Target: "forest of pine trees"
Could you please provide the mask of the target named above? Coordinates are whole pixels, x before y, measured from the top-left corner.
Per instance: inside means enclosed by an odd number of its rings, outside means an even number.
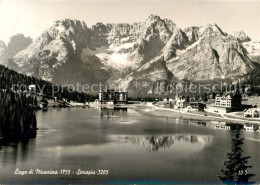
[[[13,91],[12,87],[15,84],[20,85],[24,85],[25,88],[32,84],[34,84],[42,89],[45,97],[52,98],[52,83],[42,80],[20,74],[1,65],[0,66],[0,131],[1,135],[5,138],[13,139],[30,138],[35,137],[36,132],[37,128],[37,122],[35,112],[37,105],[37,99],[29,94],[27,89],[21,89],[21,91]],[[97,97],[85,93],[77,92],[69,92],[66,88],[62,90],[64,91],[59,91],[54,94],[58,99],[64,99],[81,102],[92,101]]]
[[[43,80],[21,74],[13,70],[11,70],[1,65],[0,66],[0,79],[1,81],[0,85],[0,89],[8,89],[12,88],[14,84],[18,84],[17,85],[22,87],[26,86],[27,87],[32,84],[35,84],[37,88],[36,91],[39,93],[41,89],[46,97],[50,97],[51,98],[54,96],[58,98],[60,100],[64,98],[65,99],[69,101],[83,102],[94,101],[97,97],[97,96],[84,93],[75,91],[71,92],[65,87],[63,87],[59,86],[59,91],[53,93],[52,91],[54,84],[51,83]],[[18,89],[21,90],[29,90],[27,89]]]
[[[33,107],[29,106],[30,101],[30,97],[26,97],[26,94],[22,93],[14,93],[8,89],[6,90],[1,90],[0,95],[0,115],[1,119],[0,128],[2,136],[12,139],[26,138],[30,138],[35,136],[37,127],[37,123],[35,113],[35,111]]]
[[[250,90],[252,94],[259,95],[260,95],[260,67],[257,68],[249,73],[246,77],[245,82],[245,84],[250,84],[251,88],[251,90]]]

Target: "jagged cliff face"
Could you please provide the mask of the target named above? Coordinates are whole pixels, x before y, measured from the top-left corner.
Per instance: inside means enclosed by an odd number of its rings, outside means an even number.
[[[25,36],[21,34],[18,34],[16,35],[12,37],[11,37],[10,41],[7,46],[7,49],[5,55],[6,55],[5,57],[9,59],[11,59],[13,57],[19,52],[26,48],[32,43],[32,39],[29,37],[25,37]]]
[[[189,43],[191,44],[193,43],[199,39],[199,27],[188,27],[183,30],[185,34],[188,38]]]
[[[244,42],[242,43],[244,47],[247,51],[248,53],[248,57],[253,61],[260,64],[260,41],[247,41],[249,42]]]
[[[246,49],[248,57],[249,57],[251,61],[258,63],[260,63],[260,42],[256,40],[252,40],[251,38],[246,35],[244,31],[235,31],[234,33],[233,31],[233,36],[238,39],[239,42],[242,43],[243,47]]]
[[[211,24],[201,27],[189,27],[182,30],[175,25],[171,20],[163,19],[155,15],[151,15],[143,22],[131,24],[108,24],[98,23],[90,28],[83,22],[69,19],[57,21],[38,38],[25,49],[16,54],[13,58],[13,68],[28,75],[32,75],[47,80],[63,84],[74,83],[87,83],[108,82],[120,85],[124,89],[131,90],[134,81],[142,82],[146,81],[153,85],[156,81],[165,80],[169,81],[186,79],[193,80],[207,80],[217,78],[222,78],[231,77],[244,74],[253,69],[254,66],[248,57],[246,49],[242,46],[241,40],[247,40],[243,34],[239,34],[239,36],[233,36],[224,32],[215,24]],[[147,92],[153,88],[151,86],[146,88]]]
[[[94,83],[105,80],[110,76],[106,71],[102,69],[103,66],[98,58],[94,55],[90,55],[86,56],[81,54],[84,48],[95,48],[103,45],[102,38],[99,38],[93,31],[88,28],[84,22],[65,19],[67,20],[57,21],[49,28],[27,48],[19,53],[14,57],[14,61],[18,66],[18,70],[28,75],[32,75],[42,79],[62,84],[77,83],[75,82],[84,83]]]
[[[208,35],[200,37],[197,41],[183,50],[179,50],[178,58],[172,58],[167,61],[167,66],[170,71],[179,79],[186,79],[190,80],[194,79],[199,80],[205,80],[209,79],[230,77],[245,74],[254,68],[254,66],[248,57],[245,50],[238,40],[228,35],[224,35],[220,32],[214,32]]]

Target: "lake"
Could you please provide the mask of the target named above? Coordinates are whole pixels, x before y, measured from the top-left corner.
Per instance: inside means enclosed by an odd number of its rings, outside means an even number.
[[[0,183],[59,183],[63,182],[70,183],[105,183],[144,182],[151,183],[155,182],[168,183],[219,183],[217,176],[224,160],[226,152],[230,150],[230,143],[232,135],[232,130],[227,130],[215,129],[213,125],[206,121],[184,120],[181,118],[173,118],[149,116],[130,108],[126,109],[70,108],[72,109],[50,109],[47,111],[38,111],[36,114],[39,129],[36,138],[17,143],[5,143],[0,145]],[[257,175],[251,180],[260,182],[260,133],[242,131],[242,135],[245,139],[244,149],[246,150],[245,154],[251,156],[250,163],[254,167],[249,171]],[[38,169],[42,171],[51,171],[70,170],[70,175],[49,175],[45,174],[21,175],[13,175],[16,169],[26,171]],[[77,175],[77,171],[99,171],[109,174],[81,175]]]

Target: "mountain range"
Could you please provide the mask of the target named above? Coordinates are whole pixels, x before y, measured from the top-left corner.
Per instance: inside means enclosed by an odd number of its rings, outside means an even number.
[[[178,28],[174,22],[168,19],[163,19],[156,15],[150,15],[145,21],[131,24],[124,23],[116,24],[108,24],[98,23],[89,28],[84,21],[66,19],[57,21],[43,32],[38,38],[33,40],[20,34],[12,37],[7,47],[1,40],[0,45],[0,63],[5,65],[21,73],[64,85],[68,84],[85,83],[92,84],[102,82],[117,85],[122,89],[127,89],[132,93],[149,92],[153,89],[153,85],[159,81],[179,81],[183,80],[198,81],[218,79],[233,78],[246,74],[251,71],[256,67],[253,60],[258,60],[260,55],[260,43],[253,41],[242,31],[238,31],[231,34],[226,33],[217,24],[210,24],[200,27],[194,26],[183,29]],[[150,84],[143,88],[138,90],[133,88],[134,82]]]

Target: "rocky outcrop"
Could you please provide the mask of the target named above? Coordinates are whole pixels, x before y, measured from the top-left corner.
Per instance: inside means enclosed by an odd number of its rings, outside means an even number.
[[[260,41],[250,41],[248,42],[244,42],[242,43],[244,47],[247,51],[248,52],[248,56],[249,56],[251,60],[257,63],[260,63]]]
[[[21,34],[18,34],[12,37],[11,38],[7,46],[5,44],[3,41],[0,41],[0,59],[2,62],[0,63],[6,63],[7,60],[11,59],[19,52],[25,49],[26,48],[32,43],[32,39],[29,37],[25,37],[25,36]]]
[[[246,42],[251,41],[251,38],[246,35],[244,31],[240,30],[242,31],[237,31],[233,32],[233,36],[239,40],[241,42]]]
[[[177,28],[178,29],[175,29],[170,39],[167,43],[163,51],[164,53],[164,59],[167,60],[173,57],[176,57],[176,50],[179,49],[185,49],[185,48],[189,43],[190,42],[189,39],[182,30]]]
[[[170,58],[165,57],[168,69],[172,72],[175,77],[180,80],[186,79],[191,80],[206,80],[210,79],[219,78],[233,77],[239,75],[245,74],[255,68],[253,64],[247,55],[247,52],[238,40],[234,37],[224,32],[215,24],[210,24],[201,28],[196,27],[186,28],[184,32],[188,39],[189,45],[183,46],[186,48],[176,50],[174,55]],[[167,52],[168,48],[164,48]]]
[[[11,38],[7,46],[7,48],[5,54],[6,59],[11,59],[13,57],[19,52],[26,48],[32,43],[32,39],[29,37],[25,37],[25,36],[21,34],[18,34],[12,37]]]
[[[189,43],[191,44],[198,40],[199,38],[199,27],[195,27],[195,26],[193,27],[188,27],[183,30],[186,35],[188,38]]]
[[[177,29],[175,25],[170,21],[169,20],[163,21],[165,20],[160,19],[160,17],[155,15],[150,15],[143,24],[144,25],[142,33],[139,38],[137,42],[136,47],[132,55],[131,56],[131,60],[135,60],[138,63],[142,64],[148,62],[158,55],[162,50],[171,37],[173,33],[174,30]]]
[[[254,66],[248,57],[245,50],[241,44],[234,38],[230,36],[216,35],[214,35],[201,38],[191,46],[180,52],[178,59],[167,60],[167,66],[170,71],[179,79],[198,80],[206,80],[210,79],[219,78],[232,77],[238,75],[245,74],[254,68]]]

